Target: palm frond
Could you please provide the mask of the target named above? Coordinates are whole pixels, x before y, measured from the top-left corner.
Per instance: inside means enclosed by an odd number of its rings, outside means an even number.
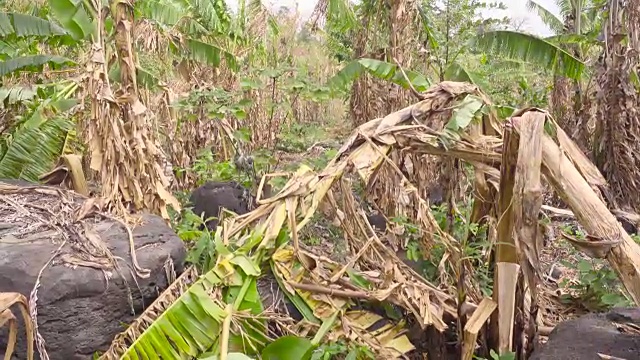
[[[556,0],[556,5],[559,9],[560,11],[560,15],[564,17],[575,14],[574,13],[574,9],[576,8],[576,4],[577,2],[581,2],[583,0]]]
[[[527,0],[527,8],[531,11],[535,12],[538,16],[555,34],[559,34],[563,31],[564,25],[563,20],[558,17],[550,11],[541,5],[536,2],[532,0]]]
[[[583,62],[558,46],[536,36],[514,31],[501,30],[497,31],[486,32],[477,36],[474,40],[475,45],[484,50],[490,52],[496,52],[510,59],[516,59],[534,64],[546,69],[558,72],[567,77],[574,79],[579,79],[584,72],[585,66]]]

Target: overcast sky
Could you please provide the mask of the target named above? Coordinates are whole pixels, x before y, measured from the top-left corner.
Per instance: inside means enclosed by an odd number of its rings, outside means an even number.
[[[498,17],[502,17],[507,16],[512,18],[518,23],[522,21],[522,30],[542,36],[551,35],[550,31],[535,13],[530,12],[526,6],[527,0],[503,0],[503,3],[507,4],[507,10],[495,10],[487,11],[486,15]],[[297,5],[302,17],[307,18],[310,16],[318,0],[265,0],[264,3],[271,6],[275,10],[282,6],[293,8]],[[558,11],[555,0],[537,0],[538,3],[557,15]],[[237,9],[237,0],[225,0],[234,10]]]

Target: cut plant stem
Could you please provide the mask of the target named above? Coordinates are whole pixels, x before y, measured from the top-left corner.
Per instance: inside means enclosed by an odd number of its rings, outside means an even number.
[[[462,360],[472,360],[476,344],[478,334],[482,327],[497,307],[496,302],[489,298],[484,298],[468,320],[464,328],[464,334],[462,346]]]
[[[511,342],[512,338],[516,287],[520,267],[517,260],[516,245],[513,235],[513,195],[518,146],[518,138],[511,127],[507,127],[504,134],[502,162],[499,189],[497,236],[497,242],[495,256],[495,263],[493,299],[498,305],[498,312],[494,313],[491,319],[490,347],[494,348],[501,354],[511,351]]]
[[[494,289],[494,301],[496,301],[499,310],[497,313],[497,328],[498,332],[497,345],[497,352],[501,355],[512,351],[513,334],[514,318],[515,320],[516,291],[520,270],[520,265],[515,263],[505,262],[496,263],[496,273]]]
[[[542,235],[539,231],[538,218],[542,203],[541,166],[542,162],[542,155],[541,140],[544,133],[545,114],[540,112],[527,112],[521,117],[512,118],[513,125],[517,128],[519,135],[518,159],[515,173],[513,207],[516,248],[521,268],[528,286],[530,301],[518,301],[517,305],[522,307],[522,314],[526,314],[514,325],[516,333],[524,335],[516,343],[516,347],[520,354],[527,353],[533,349],[531,345],[535,338],[537,310],[537,284],[540,272],[539,253],[542,246]],[[528,326],[523,323],[528,320]]]

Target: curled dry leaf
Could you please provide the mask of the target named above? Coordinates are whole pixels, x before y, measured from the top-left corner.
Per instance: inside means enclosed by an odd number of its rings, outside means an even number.
[[[9,334],[7,347],[5,350],[5,359],[11,359],[17,340],[17,320],[15,316],[11,311],[12,306],[17,305],[21,313],[25,327],[27,343],[27,359],[32,360],[34,357],[34,331],[29,309],[29,303],[27,299],[24,295],[17,293],[0,293],[0,328],[7,324],[9,327]]]

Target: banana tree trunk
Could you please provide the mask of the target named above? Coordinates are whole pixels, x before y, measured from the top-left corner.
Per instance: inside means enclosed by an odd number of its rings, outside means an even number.
[[[636,71],[640,62],[638,55],[640,48],[638,37],[640,31],[639,0],[634,0],[627,3],[611,0],[608,4],[609,18],[604,21],[604,33],[607,45],[598,67],[597,113],[596,138],[594,149],[596,163],[607,180],[611,188],[614,201],[621,207],[640,211],[640,193],[636,190],[640,184],[640,117],[638,111],[640,107],[640,99],[631,78],[632,71]]]
[[[98,33],[92,45],[92,54],[87,68],[89,72],[87,87],[91,96],[91,119],[85,125],[85,138],[91,150],[91,169],[99,174],[102,187],[102,197],[117,213],[126,214],[132,210],[136,211],[145,210],[161,215],[168,220],[167,204],[171,204],[176,209],[180,208],[179,203],[167,189],[169,181],[163,174],[163,169],[159,163],[161,154],[150,120],[150,112],[142,102],[139,96],[136,75],[136,62],[133,38],[134,17],[132,0],[114,0],[112,6],[115,29],[114,43],[109,44],[104,36],[103,17],[100,12],[98,16]],[[120,68],[120,84],[113,86],[109,83],[107,75],[109,71],[105,48],[110,45],[114,46]]]
[[[553,89],[550,95],[550,106],[552,114],[560,126],[564,129],[572,128],[571,125],[573,121],[571,87],[571,80],[568,78],[561,75],[555,75]]]

